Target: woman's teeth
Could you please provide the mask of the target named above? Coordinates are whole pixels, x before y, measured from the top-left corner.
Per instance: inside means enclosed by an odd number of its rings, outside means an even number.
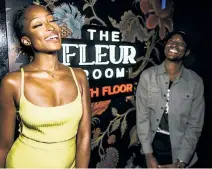
[[[53,35],[51,36],[50,36],[44,40],[50,40],[58,38],[58,35]]]

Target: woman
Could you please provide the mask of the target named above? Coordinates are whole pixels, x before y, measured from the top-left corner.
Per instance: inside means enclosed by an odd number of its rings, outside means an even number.
[[[27,167],[46,168],[71,168],[75,167],[80,168],[87,168],[90,156],[90,123],[91,119],[89,85],[85,74],[83,70],[75,68],[75,69],[67,67],[59,63],[57,56],[57,52],[61,47],[61,38],[58,25],[54,21],[53,17],[45,7],[38,5],[31,5],[19,11],[17,15],[14,23],[17,36],[23,45],[27,46],[32,48],[34,55],[33,61],[19,71],[7,74],[2,80],[0,90],[0,168],[23,168]],[[14,143],[15,122],[17,109],[18,109],[21,121],[19,131],[19,136]]]

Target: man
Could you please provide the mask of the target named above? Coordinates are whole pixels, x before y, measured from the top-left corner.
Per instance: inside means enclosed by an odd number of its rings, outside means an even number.
[[[177,32],[170,35],[164,49],[165,56],[165,60],[161,65],[149,68],[141,73],[136,93],[136,120],[138,136],[142,146],[141,151],[145,156],[146,166],[149,168],[183,168],[192,166],[197,160],[197,155],[195,152],[196,146],[202,130],[204,115],[205,104],[204,101],[204,88],[202,79],[194,72],[188,69],[183,66],[183,59],[188,51],[185,34],[181,32]]]

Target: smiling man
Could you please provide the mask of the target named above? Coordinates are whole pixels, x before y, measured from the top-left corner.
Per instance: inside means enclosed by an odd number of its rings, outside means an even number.
[[[146,157],[146,167],[151,168],[181,168],[193,166],[197,160],[197,155],[195,152],[196,146],[202,130],[204,115],[205,104],[204,99],[204,88],[202,79],[194,72],[188,69],[183,66],[183,60],[188,51],[188,46],[186,36],[183,32],[173,32],[168,38],[164,51],[166,57],[164,62],[158,66],[152,67],[142,72],[138,85],[136,95],[136,109],[137,133],[142,146],[141,151]]]

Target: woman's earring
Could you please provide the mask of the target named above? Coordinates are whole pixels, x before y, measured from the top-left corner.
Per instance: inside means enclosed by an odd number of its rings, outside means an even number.
[[[23,42],[24,45],[29,46],[30,44],[30,42],[29,41],[24,39]]]
[[[24,43],[26,46],[30,46],[31,44],[29,41],[25,40],[24,39]]]

